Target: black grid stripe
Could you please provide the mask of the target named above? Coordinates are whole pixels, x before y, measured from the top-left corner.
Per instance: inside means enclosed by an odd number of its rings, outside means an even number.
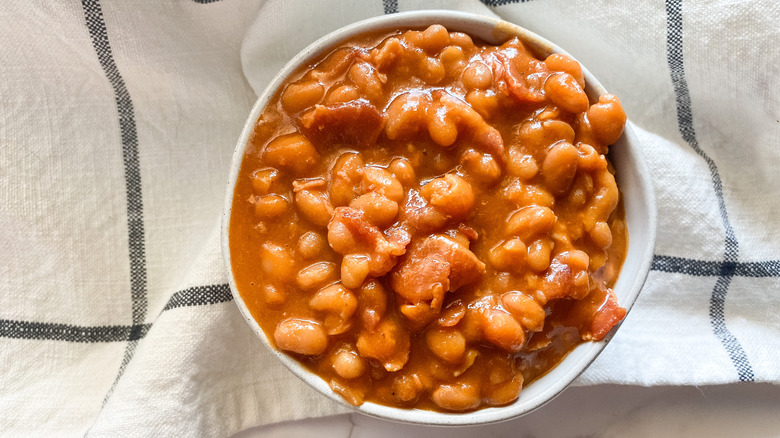
[[[147,286],[142,190],[137,135],[133,104],[126,86],[113,58],[99,0],[81,0],[85,17],[94,48],[105,74],[113,89],[119,119],[126,187],[128,238],[130,265],[130,278],[132,302],[132,324],[142,324],[146,316],[147,308],[146,286]]]
[[[0,338],[8,338],[38,340],[47,340],[82,343],[127,342],[137,341],[145,337],[153,324],[124,325],[116,326],[82,326],[66,324],[33,322],[0,319]],[[216,284],[218,285],[199,286],[186,289],[174,293],[164,307],[163,312],[178,308],[215,304],[231,301],[232,297],[228,284]]]
[[[138,328],[145,322],[147,311],[147,284],[142,189],[137,135],[133,104],[125,83],[116,65],[109,42],[108,35],[99,0],[81,0],[86,23],[99,62],[113,90],[119,120],[124,167],[127,203],[128,241],[130,265],[130,283],[132,303],[132,324],[131,332],[134,339],[129,336],[121,364],[114,382],[104,398],[103,403],[107,402],[133,356],[140,337]]]
[[[384,14],[391,14],[399,12],[398,5],[398,1],[396,0],[383,0]]]
[[[754,381],[754,373],[747,357],[740,343],[727,327],[725,321],[725,301],[730,283],[734,275],[739,253],[739,245],[728,217],[723,194],[722,182],[716,164],[699,146],[694,128],[689,89],[684,70],[682,0],[666,0],[667,22],[667,57],[676,98],[676,105],[679,131],[686,142],[708,165],[719,208],[721,218],[725,231],[725,242],[724,263],[720,264],[720,272],[711,296],[709,310],[710,320],[715,334],[728,353],[741,381]]]
[[[510,4],[523,3],[524,3],[532,1],[533,0],[480,0],[482,3],[489,7],[494,7],[506,5]]]
[[[232,300],[232,295],[230,290],[228,284],[219,284],[221,285],[201,286],[195,287],[174,293],[164,308],[163,311],[181,307],[186,307],[220,303]]]
[[[79,326],[64,324],[17,321],[12,320],[0,320],[0,337],[33,340],[51,340],[78,343],[123,342],[140,339],[145,336],[150,328],[150,324],[135,326]]]
[[[780,277],[780,260],[772,260],[757,262],[746,262],[742,263],[709,261],[703,261],[669,256],[655,255],[653,261],[651,269],[657,271],[672,273],[679,273],[694,276],[714,276],[729,275],[743,277],[763,278],[768,277]]]

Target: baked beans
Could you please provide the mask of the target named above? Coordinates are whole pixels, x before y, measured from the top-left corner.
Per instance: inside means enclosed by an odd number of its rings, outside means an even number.
[[[591,100],[585,92],[585,79],[579,63],[564,55],[537,56],[515,37],[495,47],[437,25],[420,30],[402,30],[352,39],[293,74],[261,114],[243,159],[234,195],[229,238],[234,278],[244,301],[273,344],[322,377],[335,392],[354,405],[369,401],[390,406],[460,412],[512,403],[525,386],[554,366],[579,342],[602,339],[625,315],[612,290],[626,253],[627,235],[621,196],[606,152],[621,135],[627,117],[617,97],[607,94]]]

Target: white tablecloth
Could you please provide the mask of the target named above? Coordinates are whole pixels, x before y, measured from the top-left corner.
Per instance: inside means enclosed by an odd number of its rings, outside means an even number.
[[[230,157],[250,106],[273,73],[302,48],[333,29],[367,17],[418,8],[447,7],[498,16],[521,25],[565,47],[620,98],[642,142],[657,187],[659,232],[653,269],[634,309],[597,362],[578,380],[579,384],[699,385],[744,381],[780,382],[780,100],[780,4],[776,0],[616,2],[604,0],[318,1],[134,1],[84,0],[80,3],[64,1],[2,2],[0,10],[0,358],[0,436],[160,436],[181,435],[224,436],[260,424],[339,413],[344,410],[301,383],[265,352],[232,304],[219,247],[219,224]]]

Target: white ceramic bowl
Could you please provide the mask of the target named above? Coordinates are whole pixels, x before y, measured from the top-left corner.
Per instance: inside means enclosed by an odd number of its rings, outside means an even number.
[[[310,372],[289,356],[274,349],[261,328],[251,315],[237,289],[232,273],[228,240],[230,219],[234,188],[249,137],[259,116],[271,98],[289,75],[308,61],[323,55],[339,43],[366,32],[403,28],[423,28],[436,23],[444,25],[449,31],[462,31],[492,44],[500,44],[515,35],[543,54],[566,52],[550,42],[514,24],[485,16],[449,11],[417,11],[379,17],[358,22],[340,29],[316,41],[293,58],[272,80],[258,99],[247,119],[233,156],[226,196],[222,227],[222,249],[234,300],[247,322],[264,344],[292,372],[308,384],[334,401],[368,415],[401,422],[434,425],[468,425],[489,423],[510,419],[527,413],[541,406],[556,396],[586,369],[603,349],[614,334],[615,328],[603,341],[583,343],[570,352],[560,364],[522,390],[519,398],[512,404],[500,407],[492,407],[468,413],[445,413],[390,407],[367,402],[357,407],[350,406],[318,376]],[[616,178],[623,195],[629,238],[629,248],[620,276],[614,288],[620,304],[629,311],[635,301],[650,269],[655,241],[656,225],[656,207],[649,174],[636,137],[630,125],[626,125],[622,138],[611,149],[609,156],[616,170]],[[586,82],[586,91],[592,99],[607,92],[583,65]]]

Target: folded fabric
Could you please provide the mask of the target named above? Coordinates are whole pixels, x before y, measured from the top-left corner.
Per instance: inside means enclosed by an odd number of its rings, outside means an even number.
[[[116,2],[87,0],[77,3],[21,2],[0,4],[0,143],[0,405],[0,436],[158,436],[181,435],[224,436],[257,425],[346,411],[299,381],[264,350],[231,301],[219,244],[221,212],[232,151],[250,108],[271,77],[297,52],[328,32],[363,18],[421,8],[449,7],[499,17],[526,27],[564,47],[621,99],[641,142],[655,182],[660,221],[653,269],[639,299],[614,338],[577,384],[695,385],[744,381],[780,382],[780,116],[780,27],[780,7],[775,0],[691,2],[679,0],[625,4],[601,0],[321,1],[212,1]]]

